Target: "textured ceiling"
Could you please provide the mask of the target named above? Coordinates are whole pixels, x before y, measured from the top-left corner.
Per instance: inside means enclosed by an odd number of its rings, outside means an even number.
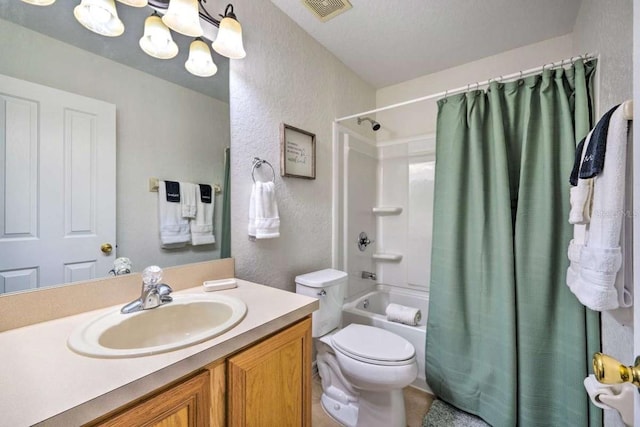
[[[398,83],[512,49],[572,32],[581,0],[450,0],[443,1],[429,0],[351,0],[352,9],[324,23],[313,16],[300,0],[271,0],[314,38],[340,59],[345,64],[365,80],[378,88]]]
[[[161,60],[150,57],[141,50],[138,43],[144,29],[144,21],[152,12],[151,7],[135,8],[117,3],[118,14],[125,26],[124,34],[115,38],[101,36],[87,30],[76,21],[73,15],[73,8],[81,2],[77,0],[57,0],[53,5],[45,7],[33,6],[17,0],[0,0],[0,18],[7,20],[88,51],[92,52],[174,83],[229,103],[229,60],[212,51],[214,60],[219,70],[213,77],[204,78],[193,76],[185,70],[184,63],[187,58],[191,38],[172,32],[172,36],[179,47],[179,53],[175,58],[168,60]],[[216,0],[210,0],[206,6],[213,16],[224,10],[225,2]]]

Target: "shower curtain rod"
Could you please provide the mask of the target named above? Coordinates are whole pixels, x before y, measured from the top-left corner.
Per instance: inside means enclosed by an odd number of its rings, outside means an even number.
[[[542,71],[546,68],[554,68],[562,66],[566,63],[571,64],[575,60],[582,58],[586,61],[597,57],[597,54],[591,53],[576,56],[556,62],[548,63],[541,66],[507,75],[489,79],[481,82],[472,83],[456,88],[425,96],[402,102],[355,114],[335,119],[335,123],[383,111],[424,101],[454,94],[470,90],[472,88],[478,88],[486,86],[492,81],[496,80],[501,82],[512,79],[524,77]]]

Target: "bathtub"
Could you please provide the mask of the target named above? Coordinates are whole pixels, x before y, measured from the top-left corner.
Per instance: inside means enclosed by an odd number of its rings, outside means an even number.
[[[415,347],[417,360],[419,369],[418,376],[412,385],[427,392],[432,393],[426,382],[425,375],[425,359],[426,325],[428,310],[428,294],[423,291],[415,291],[383,285],[377,285],[375,291],[363,295],[345,303],[343,310],[342,325],[347,325],[352,323],[370,325],[391,331],[405,338]],[[418,326],[413,326],[387,321],[385,310],[389,303],[394,303],[419,308],[422,314],[422,318]]]

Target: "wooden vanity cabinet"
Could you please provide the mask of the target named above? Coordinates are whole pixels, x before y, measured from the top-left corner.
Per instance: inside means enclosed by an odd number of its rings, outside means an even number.
[[[291,327],[229,358],[227,363],[228,401],[228,425],[232,427],[255,426],[311,426],[311,319],[307,318]]]
[[[224,359],[214,362],[186,379],[165,388],[132,404],[121,411],[89,424],[89,426],[112,427],[148,426],[153,427],[202,427],[271,426],[311,427],[311,353],[312,349],[311,318],[308,317]]]
[[[170,427],[203,426],[209,425],[210,389],[210,371],[204,371],[194,376],[137,403],[133,406],[92,426],[109,427],[126,427],[137,426]]]

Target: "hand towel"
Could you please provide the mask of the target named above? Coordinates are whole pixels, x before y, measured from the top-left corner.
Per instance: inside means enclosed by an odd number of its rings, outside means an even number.
[[[575,181],[573,175],[570,180],[574,186],[570,188],[570,206],[569,223],[574,224],[585,224],[590,221],[592,205],[593,185],[593,179],[579,179],[576,174]],[[576,154],[576,162],[579,164],[583,159],[593,133],[591,131],[581,143],[582,150],[579,154],[577,147]]]
[[[578,178],[580,168],[583,158],[585,144],[587,136],[580,141],[576,147],[574,162],[573,169],[572,169],[569,181],[572,186],[576,186],[578,183],[579,176]]]
[[[182,217],[182,212],[180,200],[180,183],[172,181],[159,181],[158,196],[159,228],[160,233],[161,247],[166,248],[176,248],[183,247],[190,241],[189,224],[189,220]]]
[[[579,247],[579,274],[575,275],[575,263],[571,262],[567,275],[567,283],[571,290],[584,305],[591,309],[600,311],[618,308],[619,304],[618,295],[615,285],[618,272],[622,263],[622,252],[620,246],[620,235],[624,214],[627,133],[628,123],[624,118],[622,109],[617,109],[612,114],[607,136],[607,151],[602,172],[593,179],[593,210],[591,220],[587,227],[587,236],[581,249]],[[575,256],[576,247],[580,242],[573,242],[570,246],[570,259]]]
[[[587,145],[586,151],[581,164],[578,177],[583,179],[592,178],[601,173],[604,167],[608,138],[608,129],[610,124],[610,120],[619,105],[614,107],[604,114],[598,122],[593,130],[591,139]]]
[[[259,239],[277,238],[280,235],[279,230],[280,222],[277,204],[275,194],[275,187],[274,182],[258,182],[254,183],[250,199],[248,232],[250,236]]]
[[[249,215],[248,230],[248,234],[250,238],[255,239],[256,233],[256,211],[255,207],[256,191],[256,182],[252,187],[251,196],[250,194]]]
[[[197,185],[192,183],[186,182],[180,182],[181,206],[182,217],[191,219],[196,217],[197,206],[196,201],[196,189]]]
[[[197,208],[195,218],[190,220],[191,242],[192,245],[199,245],[212,244],[216,241],[213,232],[214,199],[211,185],[201,184],[195,185],[196,203]]]
[[[385,311],[388,320],[393,322],[397,322],[413,326],[417,326],[421,319],[421,312],[419,309],[392,303],[387,306]]]
[[[618,410],[625,425],[628,426],[633,426],[633,401],[635,393],[635,386],[629,383],[619,384],[605,384],[598,382],[594,375],[592,374],[585,378],[583,384],[593,404],[599,408],[611,410],[611,409]]]

